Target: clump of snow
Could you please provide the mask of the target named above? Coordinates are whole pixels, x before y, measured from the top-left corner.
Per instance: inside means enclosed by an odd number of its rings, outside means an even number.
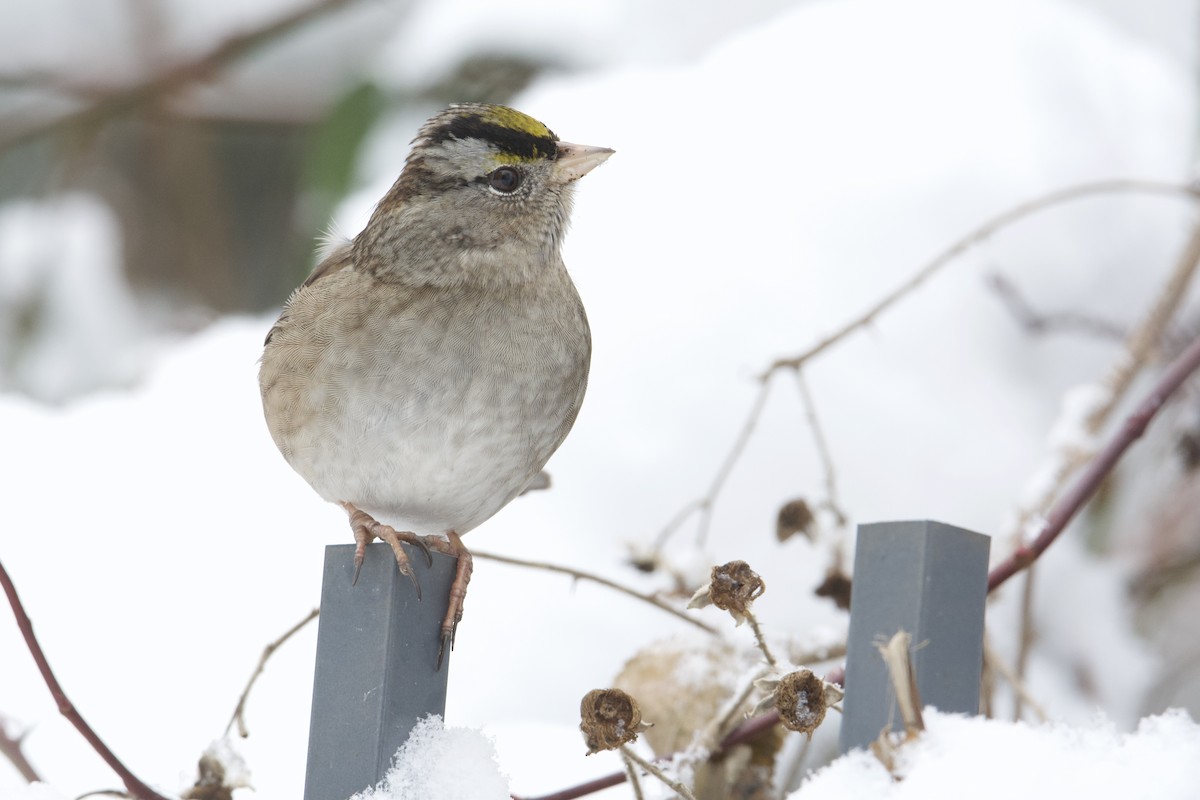
[[[219,781],[220,785],[231,789],[252,787],[250,769],[243,756],[239,753],[230,737],[227,736],[213,741],[204,752],[201,762],[202,779],[207,768],[208,777]]]
[[[392,767],[379,785],[354,795],[350,800],[409,800],[413,798],[437,798],[441,800],[507,800],[510,796],[507,778],[500,772],[493,742],[479,730],[462,727],[445,727],[440,716],[430,715],[419,721],[404,744],[397,753]]]
[[[1101,718],[1082,728],[1058,724],[1034,725],[946,714],[927,708],[924,719],[928,728],[917,740],[898,748],[897,781],[870,752],[856,750],[813,774],[788,800],[822,800],[826,798],[869,797],[879,800],[932,800],[969,796],[977,800],[1023,798],[1027,800],[1074,797],[1154,797],[1158,800],[1184,800],[1195,797],[1200,781],[1200,727],[1183,711],[1175,710],[1143,719],[1134,733],[1119,733],[1113,724]]]

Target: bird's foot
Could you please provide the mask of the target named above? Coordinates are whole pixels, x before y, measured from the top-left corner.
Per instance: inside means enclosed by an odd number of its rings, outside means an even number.
[[[414,533],[398,531],[388,525],[380,523],[368,514],[358,509],[349,503],[343,501],[342,505],[350,515],[350,523],[356,545],[354,559],[355,570],[352,583],[356,585],[365,555],[365,546],[376,538],[389,544],[393,551],[399,571],[411,580],[419,600],[421,596],[420,584],[413,571],[409,557],[401,544],[406,543],[419,547],[424,554],[428,565],[432,567],[432,557],[428,540],[438,537],[421,537]]]
[[[440,669],[447,647],[453,651],[454,638],[458,624],[462,618],[466,592],[473,570],[473,557],[463,544],[459,534],[453,531],[448,531],[446,540],[438,538],[439,547],[435,548],[444,553],[454,556],[457,560],[456,572],[450,588],[448,607],[441,628],[441,643],[439,649],[437,668]]]
[[[452,650],[457,626],[462,618],[466,592],[473,570],[473,558],[462,542],[458,533],[449,530],[445,539],[437,536],[420,536],[414,533],[398,531],[374,518],[346,501],[342,505],[348,512],[356,546],[354,558],[355,571],[353,580],[356,584],[365,555],[366,545],[377,538],[389,544],[393,550],[399,571],[412,580],[419,601],[421,597],[420,585],[412,569],[411,562],[402,544],[406,543],[419,547],[425,555],[428,565],[432,566],[432,550],[457,558],[456,571],[450,588],[447,611],[442,621],[437,666],[440,671],[447,649]]]

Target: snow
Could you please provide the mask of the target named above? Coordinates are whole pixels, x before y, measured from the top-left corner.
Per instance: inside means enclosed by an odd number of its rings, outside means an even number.
[[[0,207],[0,347],[0,362],[8,365],[7,378],[0,372],[0,389],[17,389],[46,402],[60,402],[82,391],[134,383],[154,348],[147,344],[147,326],[139,321],[134,302],[120,274],[120,238],[113,212],[90,195],[71,193],[44,200],[17,200]]]
[[[431,715],[419,720],[406,742],[397,753],[392,766],[380,785],[354,795],[350,800],[406,800],[423,797],[445,800],[509,800],[508,782],[499,770],[492,742],[478,730],[444,725],[440,717]]]
[[[468,547],[586,568],[648,592],[668,583],[626,567],[626,543],[642,547],[710,484],[756,398],[760,370],[842,326],[973,227],[1030,196],[1071,183],[1127,175],[1181,181],[1191,174],[1196,103],[1189,67],[1075,3],[845,0],[788,6],[734,4],[725,30],[639,29],[633,3],[598,4],[585,18],[525,2],[513,16],[552,55],[581,29],[600,26],[579,52],[593,72],[546,77],[513,102],[569,140],[614,147],[617,155],[582,181],[565,255],[589,311],[595,343],[589,395],[572,434],[550,465],[554,488],[521,498],[467,538]],[[274,315],[226,318],[185,341],[142,344],[124,329],[119,296],[99,303],[119,254],[105,211],[84,197],[0,207],[0,255],[41,247],[72,270],[55,308],[76,322],[47,347],[47,396],[65,389],[55,376],[143,375],[137,386],[92,392],[58,408],[0,394],[0,551],[69,697],[135,772],[170,794],[192,785],[196,757],[223,728],[263,648],[317,603],[322,545],[350,540],[343,513],[320,500],[280,458],[261,421],[255,363]],[[1111,195],[1031,216],[958,259],[889,313],[812,363],[805,371],[837,468],[841,504],[859,521],[930,517],[983,531],[997,531],[1040,462],[1064,392],[1102,377],[1115,347],[1098,339],[1028,339],[981,280],[986,271],[1001,271],[1043,308],[1068,308],[1132,325],[1182,245],[1193,210],[1171,198]],[[1070,772],[1109,776],[1094,797],[1127,797],[1138,776],[1170,794],[1196,762],[1196,727],[1179,713],[1146,718],[1139,695],[1156,662],[1132,631],[1122,569],[1062,541],[1047,554],[1034,600],[1043,644],[1032,653],[1028,687],[1057,722],[1046,727],[929,716],[930,734],[904,751],[906,780],[895,784],[868,755],[849,756],[812,777],[796,796],[886,796],[941,779],[984,792],[1023,779],[1025,760],[1058,792]],[[584,758],[576,711],[587,690],[608,686],[630,656],[681,629],[679,621],[600,586],[478,559],[451,668],[447,733],[430,730],[412,746],[459,754],[474,774],[507,772],[518,795],[544,794],[621,768],[613,753]],[[768,586],[754,608],[772,641],[822,641],[845,628],[845,615],[810,594],[828,566],[828,550],[797,536],[781,547],[773,540],[776,509],[799,494],[818,500],[824,479],[791,378],[777,375],[756,432],[714,506],[710,536],[698,544],[692,520],[671,539],[664,558],[692,576],[736,557],[750,562]],[[315,631],[310,625],[275,653],[248,702],[249,738],[238,743],[258,798],[301,797]],[[12,626],[0,623],[0,712],[33,728],[24,749],[56,789],[28,788],[0,762],[0,797],[78,796],[115,779],[56,711]],[[353,233],[398,171],[423,110],[415,108],[375,131],[362,172],[367,184],[338,211],[338,227]],[[495,15],[474,19],[462,0],[459,31],[430,3],[401,38],[437,47],[501,25]],[[996,646],[1010,658],[1016,647],[1016,592],[1008,591],[990,611]],[[695,613],[744,649],[753,636],[712,609]],[[435,61],[394,64],[392,51],[377,67],[402,85]],[[21,261],[4,256],[0,281],[24,281]],[[494,736],[499,772],[488,747],[471,728]],[[1054,752],[1074,769],[1048,774]],[[655,34],[665,37],[662,58],[650,58]],[[1046,798],[1031,778],[1021,792]]]
[[[1184,800],[1194,797],[1200,781],[1200,726],[1179,710],[1143,719],[1133,733],[1120,733],[1112,723],[1100,718],[1078,728],[1057,724],[1034,725],[964,717],[925,710],[926,732],[899,750],[896,781],[870,752],[854,751],[811,776],[802,788],[789,795],[789,800],[816,800],[870,797],[879,800],[937,800],[963,797],[965,792],[980,800],[1013,798],[1112,797],[1152,796],[1160,800]]]

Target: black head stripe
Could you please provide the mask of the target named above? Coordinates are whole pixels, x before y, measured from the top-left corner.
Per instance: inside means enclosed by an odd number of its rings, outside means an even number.
[[[442,126],[429,134],[431,142],[438,143],[451,139],[467,139],[474,138],[486,141],[494,145],[503,152],[511,154],[520,159],[530,160],[539,159],[554,159],[557,154],[556,138],[552,134],[547,137],[541,137],[486,121],[478,114],[467,113],[453,116]]]

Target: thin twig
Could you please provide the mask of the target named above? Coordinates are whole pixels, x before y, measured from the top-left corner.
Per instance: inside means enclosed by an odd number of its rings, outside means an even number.
[[[1119,430],[1089,464],[1077,481],[1050,510],[1038,534],[1030,544],[1020,546],[1004,561],[991,570],[988,579],[988,591],[992,592],[1015,574],[1033,563],[1061,533],[1082,507],[1091,497],[1129,447],[1143,435],[1148,425],[1170,397],[1200,365],[1200,338],[1196,338],[1188,347],[1165,371],[1146,398],[1126,420]]]
[[[1134,192],[1188,197],[1194,200],[1200,197],[1200,189],[1191,185],[1144,179],[1112,179],[1080,184],[1052,191],[1013,207],[992,218],[953,244],[892,291],[879,300],[860,316],[798,355],[775,360],[761,376],[764,381],[779,369],[797,369],[854,332],[871,324],[881,314],[945,266],[973,247],[992,236],[1004,227],[1040,211],[1084,197],[1103,194]]]
[[[655,549],[660,550],[674,531],[693,513],[698,513],[697,540],[702,545],[706,540],[711,523],[712,509],[719,494],[737,462],[740,458],[760,418],[769,393],[769,384],[763,383],[760,387],[752,407],[732,447],[720,465],[707,491],[702,497],[691,501],[683,507],[661,531],[656,538]]]
[[[717,747],[720,738],[756,689],[756,682],[771,673],[760,669],[751,675],[740,690],[730,700],[726,701],[722,708],[714,718],[704,729],[697,740],[703,749],[710,752]]]
[[[1013,669],[1008,666],[999,656],[992,645],[985,638],[984,645],[984,661],[994,672],[1004,678],[1012,687],[1017,696],[1032,709],[1042,722],[1049,718],[1046,712],[1040,704],[1029,692],[1024,683]]]
[[[225,731],[227,737],[236,721],[239,735],[245,739],[249,734],[244,718],[245,707],[252,688],[263,671],[268,660],[278,648],[299,631],[319,616],[319,608],[314,608],[309,614],[274,641],[266,646],[255,669],[241,695]]]
[[[1029,660],[1035,640],[1033,602],[1035,582],[1038,571],[1035,565],[1030,565],[1025,572],[1020,605],[1020,633],[1014,674],[1006,675],[1015,686],[1023,686]],[[1022,717],[1025,694],[1018,690],[1013,709],[1013,719],[1018,720]]]
[[[1117,323],[1071,311],[1052,314],[1042,313],[1034,309],[1012,280],[1001,274],[995,273],[987,276],[987,284],[994,291],[1017,322],[1031,334],[1043,334],[1055,331],[1076,333],[1106,340],[1121,341],[1125,335],[1125,329]]]
[[[32,624],[18,596],[15,586],[2,563],[0,563],[0,580],[26,644],[59,710],[74,726],[101,757],[117,774],[130,794],[139,800],[167,800],[163,796],[152,789],[133,774],[115,755],[87,723],[68,698],[55,676],[46,657],[35,636]]]
[[[549,563],[515,558],[471,549],[474,557],[503,563],[565,574],[579,580],[588,580],[615,590],[650,604],[712,634],[717,634],[717,629],[689,615],[654,596],[640,592],[598,575],[567,567]]]
[[[0,752],[17,770],[24,780],[31,783],[43,781],[36,770],[28,760],[22,748],[23,742],[28,730],[16,735],[10,734],[9,729],[13,723],[7,718],[0,716]]]
[[[631,787],[635,800],[644,800],[644,795],[641,786],[636,765],[623,748],[619,752],[622,762],[625,768],[626,777]]]
[[[0,141],[0,152],[58,131],[93,127],[114,117],[161,99],[194,83],[209,78],[234,62],[246,56],[263,44],[282,36],[322,15],[347,5],[355,0],[319,0],[310,5],[294,10],[256,30],[231,36],[200,57],[175,66],[127,88],[108,94],[81,109],[28,128]]]
[[[815,403],[802,370],[797,368],[794,372],[804,411],[813,439],[816,452],[821,463],[826,487],[826,499],[818,505],[828,510],[833,514],[838,527],[847,525],[848,516],[843,510],[837,496],[836,473],[830,449],[817,413]],[[841,550],[839,541],[839,556]]]
[[[751,610],[748,607],[743,614],[749,623],[754,635],[757,645],[771,668],[777,668],[777,662],[770,650],[768,646],[757,619]]]
[[[694,794],[684,785],[667,774],[653,763],[639,756],[630,748],[626,745],[621,745],[620,750],[623,756],[639,766],[647,772],[658,779],[686,800],[696,800]]]

